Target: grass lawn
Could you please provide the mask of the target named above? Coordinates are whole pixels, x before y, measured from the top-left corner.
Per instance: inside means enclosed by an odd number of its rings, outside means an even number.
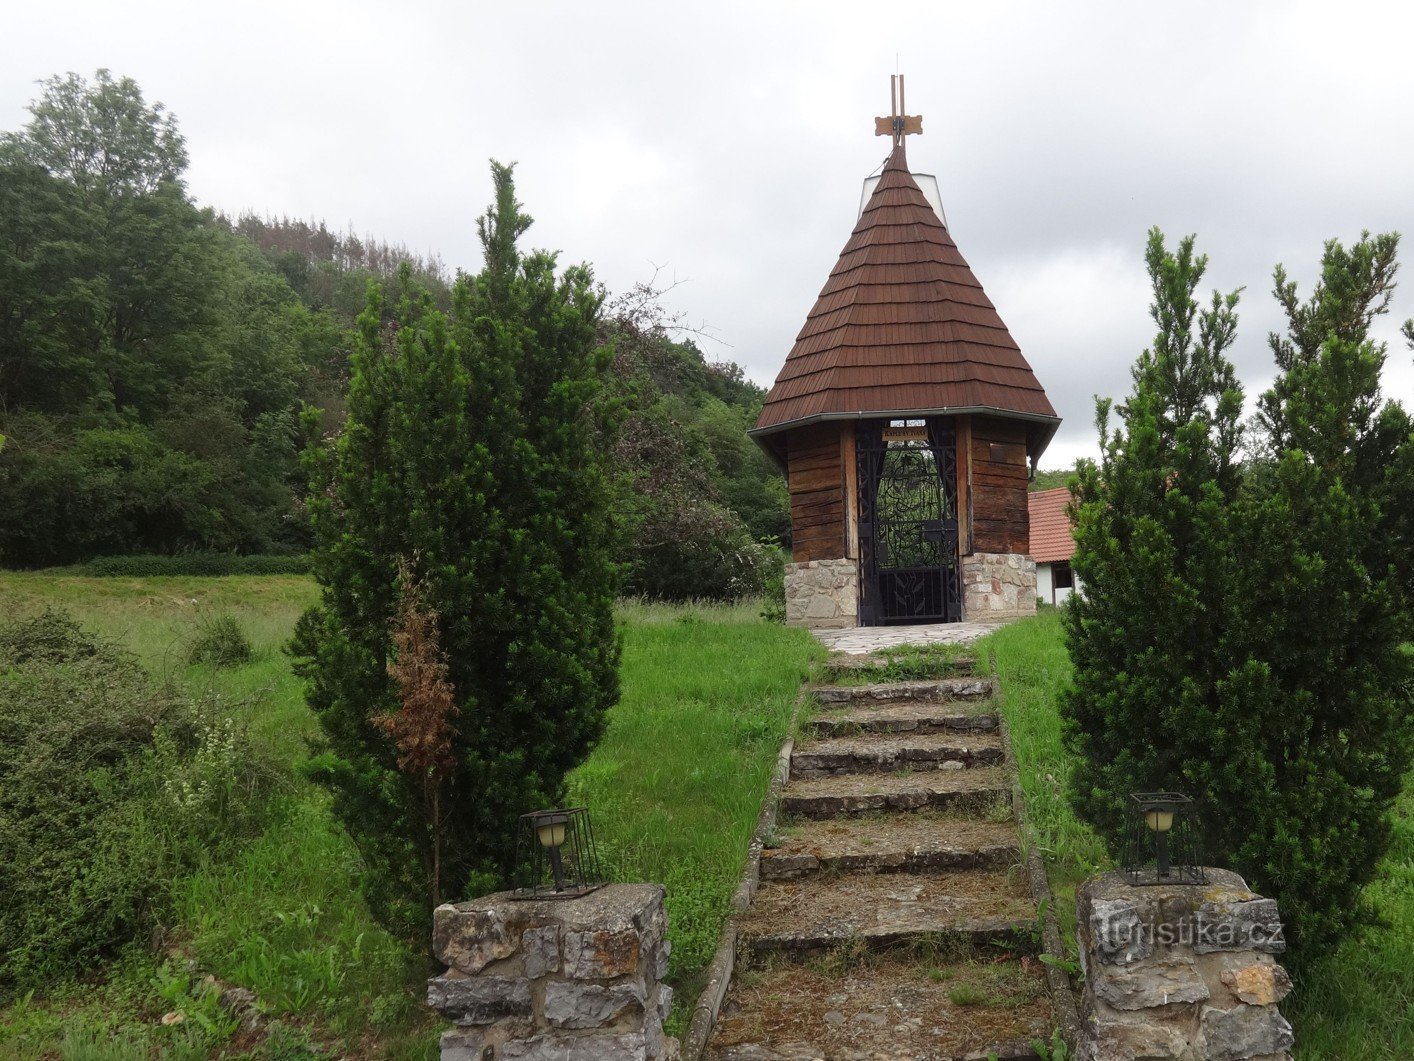
[[[140,948],[41,997],[0,1000],[0,1057],[63,1057],[72,1061],[102,1061],[151,1056],[156,1048],[171,1057],[210,1057],[213,1041],[225,1042],[225,1056],[432,1058],[440,1026],[419,1005],[426,968],[415,947],[391,937],[372,921],[360,896],[358,857],[318,790],[292,778],[288,806],[274,826],[230,861],[209,865],[177,884],[173,941],[200,971],[255,990],[278,1024],[275,1036],[253,1054],[226,1029],[203,1033],[190,1021],[172,1030],[158,1023],[173,1008],[199,1014],[211,1009],[198,980],[186,975],[181,957],[165,964]],[[786,734],[798,686],[820,650],[807,633],[761,624],[752,606],[666,607],[628,603],[620,610],[625,634],[622,701],[611,713],[606,739],[570,781],[573,798],[590,806],[607,861],[618,879],[665,882],[674,948],[670,978],[680,989],[676,1025],[695,999],[697,979],[715,947],[777,749]],[[195,692],[214,694],[276,758],[292,766],[307,754],[306,739],[316,728],[281,649],[298,614],[318,596],[313,581],[299,576],[103,579],[58,572],[0,573],[0,617],[58,606],[135,652],[150,669]],[[246,665],[220,670],[186,664],[187,649],[203,621],[229,610],[253,642],[255,657]]]
[[[1384,923],[1347,944],[1306,972],[1282,1008],[1296,1029],[1296,1057],[1304,1061],[1396,1061],[1414,1057],[1414,780],[1412,776],[1396,811],[1396,838],[1367,894]],[[1005,712],[1019,766],[1029,819],[1045,856],[1061,926],[1073,947],[1075,887],[1088,875],[1111,864],[1102,844],[1072,812],[1063,795],[1071,760],[1062,745],[1057,699],[1071,672],[1059,613],[1049,610],[1040,616],[1007,626],[977,644],[977,655],[984,659],[989,649],[996,651]]]

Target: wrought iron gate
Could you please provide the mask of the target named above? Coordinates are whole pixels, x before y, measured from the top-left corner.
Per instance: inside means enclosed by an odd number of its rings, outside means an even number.
[[[861,574],[860,620],[866,625],[959,621],[961,617],[956,480],[956,436],[951,421],[863,421],[858,424],[857,445],[859,506],[858,521]]]

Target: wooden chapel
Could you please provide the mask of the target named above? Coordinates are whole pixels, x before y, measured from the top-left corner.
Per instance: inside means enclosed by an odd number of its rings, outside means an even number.
[[[1036,611],[1036,567],[1029,557],[1027,492],[1030,472],[1061,423],[1043,389],[907,164],[905,136],[922,132],[922,118],[903,113],[903,78],[898,76],[892,116],[876,119],[876,133],[893,137],[884,169],[778,376],[751,435],[785,471],[791,504],[792,560],[786,571],[787,622],[819,628],[1008,618]]]

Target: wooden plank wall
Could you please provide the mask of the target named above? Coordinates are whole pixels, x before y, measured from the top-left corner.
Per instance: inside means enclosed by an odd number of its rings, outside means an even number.
[[[1025,425],[1019,422],[987,417],[973,417],[971,428],[971,473],[970,496],[972,515],[971,546],[976,553],[1029,553],[1028,478]]]
[[[791,513],[793,562],[845,557],[845,480],[841,449],[841,431],[836,423],[824,423],[796,430],[789,435],[787,461]]]

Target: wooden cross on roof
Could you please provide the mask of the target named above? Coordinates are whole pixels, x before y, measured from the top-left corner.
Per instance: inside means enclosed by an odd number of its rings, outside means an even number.
[[[876,117],[876,135],[891,135],[895,146],[900,145],[906,135],[922,133],[922,115],[910,116],[905,113],[904,92],[904,75],[891,75],[891,117]]]

